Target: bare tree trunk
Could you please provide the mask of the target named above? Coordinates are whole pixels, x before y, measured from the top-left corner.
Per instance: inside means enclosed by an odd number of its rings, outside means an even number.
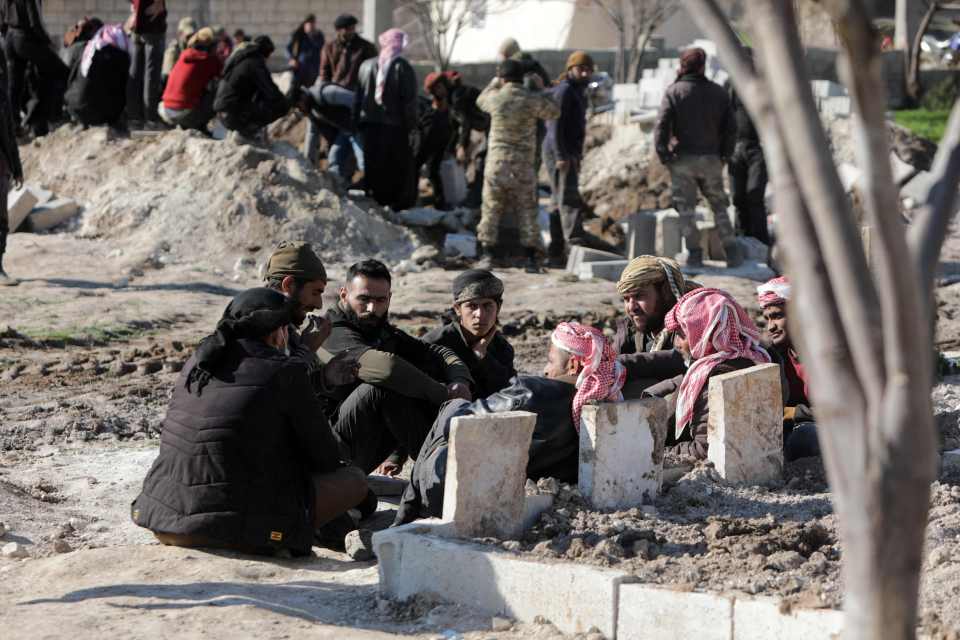
[[[912,41],[907,61],[906,88],[907,95],[915,104],[919,101],[922,91],[920,80],[921,41],[934,15],[939,10],[939,4],[935,2],[930,2],[929,6]]]
[[[877,239],[876,286],[867,269],[850,206],[843,195],[810,91],[791,1],[752,0],[747,13],[756,43],[759,75],[752,71],[715,0],[684,0],[697,24],[716,42],[738,92],[759,127],[774,187],[778,226],[791,241],[783,246],[787,269],[798,293],[790,308],[790,321],[811,376],[811,391],[818,418],[820,439],[840,521],[845,577],[846,638],[894,639],[914,637],[923,539],[929,500],[929,485],[934,476],[935,443],[930,396],[932,374],[929,294],[932,283],[920,258],[938,254],[949,213],[943,213],[943,202],[955,203],[960,164],[960,151],[938,153],[941,181],[932,199],[940,208],[922,221],[924,230],[915,233],[910,251],[896,209],[897,195],[891,185],[884,113],[885,99],[873,29],[861,3],[854,0],[822,0],[838,26],[844,49],[842,70],[856,108],[855,124],[859,163],[865,172],[865,206]],[[951,144],[960,146],[960,117],[951,120]]]

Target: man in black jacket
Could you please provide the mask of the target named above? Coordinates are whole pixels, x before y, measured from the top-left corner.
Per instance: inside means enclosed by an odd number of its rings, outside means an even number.
[[[20,126],[19,117],[21,110],[27,102],[25,94],[27,87],[26,81],[28,66],[33,65],[36,71],[37,83],[36,107],[27,110],[29,114],[25,123],[35,137],[48,134],[50,122],[59,117],[62,107],[62,95],[66,87],[68,70],[66,66],[53,50],[50,37],[43,24],[41,0],[0,0],[0,30],[4,32],[3,45],[9,77],[10,100],[17,126]]]
[[[742,264],[742,252],[736,240],[727,210],[729,201],[723,185],[723,162],[732,154],[735,131],[734,117],[727,91],[705,77],[706,54],[701,48],[693,48],[683,52],[677,79],[667,90],[662,101],[654,134],[655,147],[660,161],[670,170],[674,205],[680,216],[681,229],[688,253],[688,266],[702,265],[700,237],[695,218],[698,188],[710,203],[715,224],[724,246],[728,268]]]
[[[16,137],[16,127],[7,89],[7,68],[2,49],[0,49],[0,195],[9,193],[11,181],[19,187],[23,181],[23,172]],[[0,286],[14,286],[18,284],[18,280],[7,275],[3,267],[3,257],[6,249],[7,237],[9,230],[7,202],[6,195],[0,196]]]
[[[242,43],[227,60],[222,79],[218,86],[214,107],[225,127],[235,131],[246,138],[256,138],[262,129],[288,112],[289,106],[286,98],[273,81],[267,65],[267,60],[274,51],[274,45],[268,36],[258,36],[250,43]]]
[[[763,152],[757,130],[745,106],[731,85],[729,89],[732,108],[736,125],[736,140],[733,153],[729,160],[728,167],[733,203],[736,208],[739,224],[744,235],[753,237],[768,245],[771,241],[768,228],[765,199],[768,176]]]
[[[391,295],[391,276],[386,266],[375,260],[365,260],[350,267],[336,307],[327,313],[333,330],[323,346],[332,355],[347,352],[359,362],[358,383],[337,387],[328,406],[328,413],[344,457],[368,473],[378,468],[389,475],[398,474],[407,456],[416,457],[440,405],[452,398],[471,399],[470,387],[473,383],[469,370],[452,351],[444,347],[428,344],[405,333],[389,323],[388,314]]]
[[[131,505],[133,522],[152,531],[164,544],[227,548],[249,553],[272,553],[283,550],[298,555],[309,554],[316,531],[362,501],[369,491],[362,471],[341,464],[336,442],[312,391],[302,363],[285,355],[292,306],[281,293],[264,288],[243,291],[229,304],[214,333],[203,340],[178,379],[163,426],[159,455],[144,480],[142,492]]]
[[[486,397],[508,386],[512,377],[517,373],[514,367],[514,349],[498,330],[498,318],[502,303],[504,288],[503,282],[489,271],[477,269],[463,271],[453,282],[453,303],[454,319],[428,332],[422,340],[449,348],[467,365],[474,380],[472,391],[473,397]]]

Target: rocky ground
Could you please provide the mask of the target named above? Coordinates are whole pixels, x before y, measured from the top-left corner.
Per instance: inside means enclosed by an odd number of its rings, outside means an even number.
[[[27,173],[47,187],[85,202],[82,217],[53,234],[12,234],[6,267],[24,283],[0,293],[0,516],[11,557],[0,557],[0,615],[11,638],[60,637],[67,619],[76,639],[109,635],[255,635],[286,638],[306,631],[320,637],[561,638],[551,625],[512,625],[466,609],[423,600],[400,605],[376,599],[376,566],[323,550],[305,561],[284,561],[164,548],[130,522],[128,507],[154,457],[164,410],[180,367],[235,293],[258,283],[257,270],[276,242],[289,237],[311,239],[322,251],[332,277],[324,301],[329,307],[350,260],[376,254],[395,267],[431,237],[394,224],[367,202],[346,199],[324,175],[312,171],[282,142],[265,151],[176,132],[146,138],[113,140],[101,132],[60,131],[23,149]],[[608,514],[590,513],[571,487],[541,487],[559,495],[556,505],[514,550],[625,568],[649,581],[784,595],[829,607],[839,603],[836,528],[822,471],[815,465],[793,465],[782,487],[737,489],[723,485],[707,467],[685,476],[650,509]],[[550,331],[560,320],[576,319],[609,329],[620,308],[612,283],[581,282],[556,269],[536,276],[507,268],[503,329],[516,348],[520,371],[540,372]],[[929,629],[960,629],[955,595],[960,588],[953,552],[960,533],[960,478],[946,477],[936,485],[928,537],[931,550],[924,579],[925,623]],[[392,310],[393,320],[415,335],[436,324],[449,307],[453,270],[430,258],[415,269],[398,268]],[[960,234],[952,234],[944,254],[944,286],[938,290],[940,348],[960,346],[960,285],[950,283],[960,258]],[[772,272],[749,264],[733,272],[706,268],[697,279],[730,290],[756,314],[753,289]],[[934,392],[946,448],[959,447],[960,382],[949,378]],[[637,197],[659,199],[665,193],[608,178],[594,193],[628,192]],[[639,141],[630,137],[616,141],[624,156]]]

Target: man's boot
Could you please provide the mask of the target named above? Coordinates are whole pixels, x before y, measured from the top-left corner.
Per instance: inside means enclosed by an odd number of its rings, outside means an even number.
[[[689,268],[698,268],[703,266],[703,254],[702,249],[698,248],[688,250],[688,255],[685,266]]]
[[[477,254],[474,268],[489,270],[493,268],[493,262],[490,253],[489,247],[485,247],[482,243],[478,241],[476,246],[477,248]]]
[[[354,520],[348,513],[344,513],[323,525],[320,529],[316,529],[314,535],[314,545],[341,552],[345,551],[345,546],[344,541],[347,534],[357,529],[357,524]]]
[[[2,261],[2,254],[0,254],[0,286],[15,286],[19,284],[18,280],[6,274],[3,268]]]
[[[735,237],[724,242],[724,249],[726,256],[726,264],[727,268],[734,268],[743,264],[744,260],[744,256],[742,248]]]
[[[537,256],[537,252],[535,248],[526,248],[526,261],[524,269],[526,273],[536,274],[541,273],[541,268]]]

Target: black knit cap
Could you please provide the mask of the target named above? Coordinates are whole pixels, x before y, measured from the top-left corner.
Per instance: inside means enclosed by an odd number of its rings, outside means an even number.
[[[260,51],[264,57],[269,57],[275,50],[275,46],[271,38],[266,35],[259,35],[254,38],[253,42]]]
[[[472,269],[463,272],[455,278],[452,285],[454,304],[458,304],[470,300],[485,298],[492,299],[500,303],[502,299],[504,288],[503,282],[488,270],[478,269]]]
[[[342,29],[357,25],[359,20],[354,16],[350,14],[342,14],[337,17],[334,23],[335,29]]]
[[[246,290],[236,295],[226,308],[214,332],[203,339],[196,353],[196,363],[189,373],[185,385],[187,390],[201,395],[203,387],[209,382],[215,369],[230,345],[240,339],[257,339],[267,335],[279,328],[292,322],[293,303],[280,292],[267,288],[259,287]],[[191,388],[196,383],[196,389]]]

